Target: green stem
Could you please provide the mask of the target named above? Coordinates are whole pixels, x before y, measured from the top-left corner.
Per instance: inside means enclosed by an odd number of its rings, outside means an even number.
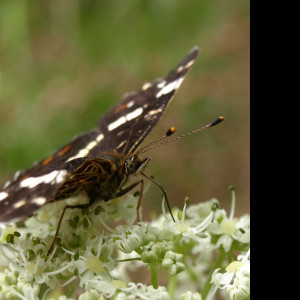
[[[224,250],[222,246],[219,249],[219,253],[216,259],[215,263],[210,272],[206,282],[203,287],[201,295],[202,295],[202,299],[205,300],[211,287],[211,283],[210,283],[212,275],[215,269],[220,268],[226,256],[226,252]]]
[[[193,271],[190,265],[185,258],[184,256],[184,262],[186,270],[186,271],[189,275],[192,281],[198,282],[198,278],[197,274]]]
[[[168,288],[168,292],[171,299],[174,299],[175,291],[176,291],[177,281],[178,281],[176,276],[170,276],[170,278]]]
[[[150,263],[149,266],[150,266],[151,276],[151,281],[152,285],[156,290],[158,287],[158,276],[157,267],[157,263]]]
[[[137,258],[131,258],[119,260],[115,260],[118,262],[122,262],[135,261],[139,261],[142,259],[139,257],[135,257]]]

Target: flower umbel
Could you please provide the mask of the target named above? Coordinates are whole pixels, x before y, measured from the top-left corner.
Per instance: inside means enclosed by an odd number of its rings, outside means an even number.
[[[197,300],[208,299],[219,288],[225,290],[232,299],[242,299],[250,295],[250,285],[249,252],[244,256],[238,256],[236,260],[229,262],[237,251],[243,253],[244,249],[249,247],[249,216],[234,218],[233,208],[228,218],[225,211],[219,208],[217,199],[195,205],[188,205],[188,198],[184,203],[183,209],[174,213],[175,222],[169,218],[164,208],[161,216],[149,223],[141,222],[136,225],[132,225],[136,211],[136,197],[126,195],[125,199],[117,199],[104,203],[98,203],[96,208],[91,207],[88,211],[73,210],[67,211],[61,226],[59,240],[50,256],[46,256],[58,221],[59,212],[65,204],[60,202],[54,206],[48,205],[38,211],[37,215],[28,219],[20,226],[13,224],[0,227],[0,298],[30,300],[47,299],[53,295],[60,300],[71,300],[74,295],[78,295],[78,300],[110,299],[114,300],[131,299],[186,299]],[[209,278],[210,267],[214,264],[215,251],[224,246],[224,257]],[[133,278],[140,278],[133,275],[140,271],[149,272],[152,283],[148,285],[142,280],[148,276],[140,276],[141,280],[134,282]],[[205,286],[214,285],[209,295],[205,294]],[[115,221],[120,222],[121,216],[126,216],[126,220],[120,225],[115,225]],[[230,246],[237,241],[233,253]],[[169,282],[165,287],[159,282]],[[76,199],[68,199],[72,204]],[[224,263],[227,267],[221,272]]]

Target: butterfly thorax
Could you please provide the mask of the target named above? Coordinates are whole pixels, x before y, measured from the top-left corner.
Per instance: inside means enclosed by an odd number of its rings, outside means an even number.
[[[146,167],[150,159],[150,158],[141,159],[135,155],[127,156],[115,154],[106,154],[95,158],[89,159],[85,161],[69,175],[54,197],[53,201],[61,200],[78,194],[83,191],[87,194],[90,199],[101,200],[107,201],[111,199],[116,198],[118,194],[128,181],[131,175],[139,175]]]

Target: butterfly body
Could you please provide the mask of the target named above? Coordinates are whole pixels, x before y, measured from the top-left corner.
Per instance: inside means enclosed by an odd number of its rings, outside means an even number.
[[[67,144],[59,149],[51,156],[37,163],[27,170],[18,173],[12,182],[7,185],[0,192],[0,223],[12,222],[20,220],[30,215],[43,205],[71,197],[80,193],[86,193],[89,199],[87,206],[100,199],[106,201],[121,196],[139,184],[142,192],[143,186],[143,180],[137,180],[129,185],[129,178],[141,174],[150,179],[143,173],[151,158],[138,158],[139,147],[159,121],[173,97],[196,60],[199,53],[199,47],[194,47],[180,63],[164,78],[145,83],[138,91],[125,94],[119,103],[100,119],[97,127],[74,138]],[[77,204],[78,208],[83,207]]]
[[[53,199],[55,201],[71,197],[83,191],[92,199],[101,199],[105,201],[115,198],[116,192],[122,181],[124,181],[126,177],[122,163],[115,156],[107,157],[100,156],[86,160],[76,169],[71,173],[56,193]]]
[[[107,201],[115,198],[119,196],[129,179],[133,175],[138,175],[139,170],[146,168],[145,161],[150,160],[147,158],[142,160],[134,156],[125,157],[121,155],[117,155],[107,154],[92,158],[87,159],[76,169],[71,173],[58,190],[54,196],[52,202],[68,198],[76,195],[81,192],[85,192],[91,201],[102,200]]]

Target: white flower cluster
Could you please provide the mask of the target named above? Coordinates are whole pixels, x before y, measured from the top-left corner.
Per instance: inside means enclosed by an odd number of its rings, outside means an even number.
[[[250,216],[234,218],[235,196],[233,191],[231,212],[228,218],[224,210],[218,208],[220,203],[215,199],[196,205],[188,205],[187,198],[182,210],[174,210],[175,223],[164,209],[164,200],[162,206],[163,214],[151,223],[141,222],[137,225],[133,225],[136,215],[136,198],[132,196],[113,200],[91,208],[82,210],[70,209],[66,212],[54,250],[48,257],[47,252],[52,241],[64,202],[50,204],[39,210],[36,216],[27,219],[22,225],[10,224],[0,228],[0,299],[22,299],[26,300],[47,299],[69,300],[74,299],[84,300],[101,299],[169,299],[192,300],[211,299],[218,289],[225,290],[231,299],[247,299],[250,295],[250,273],[249,260],[250,234]],[[241,255],[234,259],[237,252],[248,254]],[[169,282],[166,286],[160,285],[159,282]],[[127,225],[117,225],[113,222],[123,223]],[[70,203],[79,200],[69,199]]]
[[[250,258],[249,260],[250,253],[250,249],[245,256],[242,255],[238,256],[237,260],[230,263],[225,269],[226,273],[219,273],[220,268],[217,268],[213,273],[212,277],[212,281],[216,286],[211,290],[210,295],[212,296],[217,288],[226,289],[231,299],[246,299],[250,294]]]

